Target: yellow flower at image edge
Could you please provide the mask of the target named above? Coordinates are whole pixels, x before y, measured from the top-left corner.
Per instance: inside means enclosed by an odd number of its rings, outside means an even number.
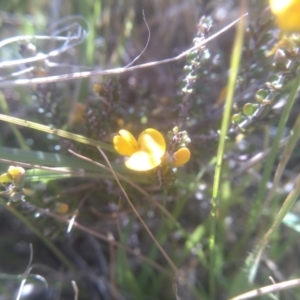
[[[120,130],[118,135],[113,137],[113,143],[116,150],[120,155],[126,156],[130,156],[125,163],[126,167],[133,170],[140,171],[147,171],[152,169],[156,167],[161,164],[161,159],[165,153],[166,149],[166,144],[164,138],[160,132],[152,128],[148,128],[139,135],[138,140],[135,139],[131,133],[126,130]]]
[[[276,16],[278,25],[283,31],[292,32],[300,32],[300,0],[269,0],[270,5],[272,13]]]

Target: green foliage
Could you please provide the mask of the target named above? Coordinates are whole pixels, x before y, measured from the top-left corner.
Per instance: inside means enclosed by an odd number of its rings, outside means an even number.
[[[282,35],[277,28],[265,2],[253,0],[248,3],[248,19],[242,17],[235,30],[229,29],[207,44],[202,42],[238,16],[239,1],[210,1],[207,5],[188,1],[75,1],[40,1],[33,5],[20,1],[2,2],[0,38],[0,116],[1,124],[0,147],[0,215],[1,253],[0,295],[25,299],[25,286],[30,286],[38,299],[205,299],[245,299],[237,295],[271,284],[268,294],[262,287],[260,299],[300,299],[299,281],[287,281],[288,290],[282,291],[284,281],[299,278],[298,240],[299,232],[299,118],[300,52],[299,34]],[[161,165],[147,172],[137,172],[125,168],[123,158],[116,153],[111,140],[123,128],[136,136],[147,128],[154,128],[163,134],[167,146]],[[142,53],[134,65],[158,61],[184,52],[188,47],[195,47],[186,56],[168,63],[130,69],[131,62]],[[174,168],[173,154],[187,145],[191,153],[190,161],[182,167]],[[150,28],[151,38],[144,53],[148,32]],[[99,72],[111,69],[105,74]]]

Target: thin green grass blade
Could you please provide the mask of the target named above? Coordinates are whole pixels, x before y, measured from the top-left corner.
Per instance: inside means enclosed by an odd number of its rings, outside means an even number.
[[[49,181],[57,180],[65,178],[74,178],[83,177],[87,178],[108,179],[112,179],[113,177],[112,175],[106,172],[107,173],[102,173],[101,174],[101,169],[99,169],[100,172],[87,172],[73,171],[68,168],[54,168],[51,170],[35,169],[31,169],[27,171],[26,172],[26,181],[29,182],[43,182],[45,183]]]
[[[139,284],[139,280],[132,272],[128,259],[126,251],[122,248],[118,248],[116,252],[116,257],[117,279],[118,283],[125,291],[130,293],[135,296],[134,299],[143,299],[144,297],[141,287]],[[130,240],[130,234],[133,222],[132,219],[128,224],[126,228],[121,229],[119,225],[118,228],[119,234],[121,240],[124,245]]]
[[[68,167],[74,169],[83,169],[87,171],[99,171],[100,168],[86,161],[81,160],[73,156],[64,154],[44,152],[42,151],[30,151],[14,148],[0,147],[0,158],[3,159],[22,162],[35,165],[47,166],[56,167]]]
[[[248,231],[247,236],[249,236],[255,227],[261,211],[262,202],[265,196],[266,192],[266,187],[271,175],[279,146],[288,118],[295,101],[298,89],[300,85],[300,73],[299,70],[291,91],[289,95],[281,116],[278,127],[276,135],[274,139],[270,153],[267,157],[262,179],[257,194],[248,222],[248,227],[247,225]]]
[[[288,139],[282,154],[274,177],[273,184],[272,188],[268,194],[267,198],[264,203],[263,208],[267,207],[273,198],[275,194],[279,184],[280,180],[285,168],[287,163],[292,155],[298,141],[300,137],[300,116],[299,114],[294,125],[291,131]]]
[[[298,175],[296,181],[294,189],[289,193],[276,217],[274,222],[271,227],[264,236],[257,247],[257,248],[248,259],[249,262],[252,262],[249,274],[249,279],[252,283],[254,279],[256,274],[261,256],[273,233],[275,233],[284,218],[293,206],[297,199],[300,193],[300,175]],[[251,259],[253,256],[253,260]]]
[[[9,116],[7,115],[0,114],[0,120],[10,123],[41,131],[61,137],[75,141],[81,143],[97,147],[97,146],[103,148],[101,149],[106,150],[111,152],[115,152],[114,148],[112,146],[102,142],[87,138],[83,136],[75,134],[59,129],[53,128],[37,123],[18,118]]]
[[[45,166],[49,166],[55,168],[55,167],[77,169],[83,169],[87,171],[101,172],[99,167],[92,164],[86,161],[80,160],[74,156],[61,154],[57,153],[51,153],[40,151],[30,151],[14,148],[0,147],[0,158],[3,159],[36,165]]]
[[[300,185],[299,176],[297,182],[294,188],[286,199],[276,217],[272,226],[262,239],[259,247],[258,245],[257,255],[252,266],[250,264],[249,269],[250,267],[249,278],[250,282],[253,282],[258,268],[260,257],[272,234],[275,232],[282,221],[293,205],[297,198],[300,191],[298,184]],[[300,137],[300,114],[296,120],[294,125],[291,131],[285,147],[282,154],[274,177],[272,190],[271,189],[265,202],[263,203],[265,208],[274,197],[282,175],[286,165],[291,156],[296,145]],[[299,73],[289,97],[290,102],[293,103],[297,93],[300,83],[300,71]],[[273,147],[271,151],[272,153]]]
[[[57,154],[39,151],[30,151],[13,148],[0,147],[0,172],[6,172],[8,164],[13,165],[24,164],[23,167],[33,169],[26,171],[26,177],[28,181],[45,181],[69,177],[77,177],[100,178],[113,178],[111,173],[96,165],[89,162],[70,155]],[[131,174],[131,180],[135,182],[145,183],[149,181],[138,174]],[[113,168],[119,173],[124,175],[128,174],[128,170],[118,164],[112,163]],[[51,170],[47,170],[46,167],[51,167]],[[2,163],[7,160],[6,164]]]
[[[210,280],[209,278],[210,295],[211,299],[216,299],[215,294],[215,276],[218,270],[215,270],[216,262],[216,235],[217,213],[217,204],[218,194],[220,183],[222,163],[224,152],[225,146],[225,142],[229,126],[233,101],[234,98],[235,84],[238,73],[243,44],[244,36],[245,24],[246,20],[243,18],[239,20],[237,27],[237,31],[234,42],[230,65],[230,74],[227,87],[228,88],[227,93],[224,110],[221,128],[220,137],[216,160],[216,167],[213,186],[212,201],[211,219],[210,230],[209,247],[210,253]]]
[[[251,253],[245,261],[245,267],[240,271],[236,277],[236,281],[241,282],[234,285],[236,287],[245,285],[253,282],[258,268],[260,257],[264,249],[265,244],[268,243],[270,236],[278,225],[273,225],[283,218],[288,211],[282,212],[283,205],[280,212],[276,217],[276,220],[271,228],[273,228],[270,233],[266,234],[264,238],[262,238],[258,245]],[[284,128],[292,106],[294,103],[300,84],[300,71],[295,79],[290,93],[279,123],[280,130],[278,129],[277,133],[269,153],[271,153],[267,157],[267,165],[272,161],[272,167],[277,153]],[[280,180],[281,174],[290,156],[290,152],[292,152],[299,137],[299,117],[298,117],[288,139],[276,172],[274,180],[274,185],[278,185],[276,182]],[[231,257],[235,257],[239,251],[240,247],[245,243],[257,223],[261,210],[266,206],[267,202],[262,205],[257,196],[256,202],[255,202],[250,214],[249,224],[251,224],[252,228],[246,227],[247,230],[237,245],[233,250]],[[230,295],[238,294],[241,290],[235,290],[231,288]],[[260,194],[265,188],[266,182],[263,182],[260,187]],[[273,192],[271,190],[268,197],[272,197]],[[267,166],[266,165],[264,172],[265,175]],[[269,174],[271,170],[267,170]],[[263,183],[265,187],[261,187]]]

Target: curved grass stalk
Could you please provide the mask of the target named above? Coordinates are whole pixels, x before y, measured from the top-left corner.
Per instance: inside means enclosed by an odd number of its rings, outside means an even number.
[[[157,240],[144,221],[134,206],[123,187],[119,180],[117,175],[113,169],[112,166],[109,161],[100,147],[98,147],[99,152],[101,153],[105,160],[107,164],[122,192],[130,206],[141,223],[149,235],[169,264],[175,273],[179,270],[177,268],[176,266],[167,253],[162,247]]]
[[[43,78],[39,77],[30,79],[22,79],[3,81],[0,82],[0,87],[20,85],[32,85],[42,83],[46,83],[63,81],[79,79],[85,78],[89,78],[93,76],[108,75],[119,74],[127,72],[130,72],[134,70],[156,66],[162,64],[173,62],[181,59],[185,57],[190,53],[196,50],[205,44],[214,39],[221,34],[226,31],[233,26],[240,20],[245,18],[246,14],[243,14],[240,18],[234,21],[220,30],[202,42],[191,48],[185,51],[179,55],[175,57],[147,63],[135,66],[132,66],[128,68],[124,67],[107,70],[102,70],[88,71],[78,72],[60,75],[48,76]]]
[[[279,291],[281,290],[294,288],[299,286],[300,284],[300,279],[298,278],[299,279],[295,279],[278,283],[275,283],[271,285],[262,287],[232,298],[229,300],[244,300],[248,299],[255,298],[262,295]]]
[[[214,178],[212,197],[212,204],[210,228],[209,248],[210,252],[210,258],[209,262],[210,268],[209,283],[210,295],[210,299],[216,299],[215,294],[215,288],[216,262],[216,237],[217,215],[217,205],[219,189],[220,185],[221,171],[224,152],[225,146],[225,141],[230,122],[231,112],[234,96],[235,84],[238,73],[244,37],[245,23],[246,22],[245,18],[241,18],[238,23],[237,27],[237,31],[234,42],[230,65],[230,74],[228,82],[228,90],[226,98],[222,122],[219,143],[216,160],[216,166]],[[243,2],[241,8],[243,10],[245,10],[245,2]]]
[[[29,128],[41,131],[58,136],[64,138],[68,139],[81,143],[93,146],[99,146],[104,149],[111,152],[115,152],[115,151],[112,146],[102,142],[87,138],[81,135],[71,133],[60,129],[54,128],[37,123],[18,118],[9,116],[7,115],[0,114],[0,120],[17,125],[23,126]]]
[[[280,210],[276,216],[274,221],[272,225],[269,230],[268,230],[260,241],[258,245],[248,258],[248,261],[251,263],[249,275],[249,282],[253,282],[257,271],[262,254],[266,246],[270,240],[272,235],[276,232],[283,219],[293,206],[297,199],[300,193],[300,175],[298,175],[296,180],[294,189],[291,191],[283,203]]]

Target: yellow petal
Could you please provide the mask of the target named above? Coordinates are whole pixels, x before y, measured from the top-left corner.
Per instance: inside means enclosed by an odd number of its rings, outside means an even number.
[[[65,203],[60,202],[56,202],[53,211],[58,214],[64,214],[68,213],[69,209],[69,205]]]
[[[125,163],[126,167],[133,170],[140,171],[147,171],[153,169],[158,166],[161,162],[161,158],[155,157],[148,153],[143,151],[136,151]]]
[[[174,160],[173,164],[171,164],[175,167],[178,167],[183,165],[187,163],[189,160],[191,155],[189,149],[184,147],[182,149],[181,147],[178,151],[174,153],[172,157]]]
[[[13,178],[13,182],[15,186],[20,188],[21,187],[23,186],[25,178],[25,170],[21,167],[17,166],[10,166],[8,169],[7,173]]]
[[[300,0],[269,0],[271,9],[273,13],[277,18],[277,21],[278,25],[282,30],[290,32],[293,31],[300,31]]]
[[[270,4],[270,7],[272,11],[275,15],[282,12],[286,10],[287,7],[291,6],[293,2],[296,2],[293,0],[269,0]]]
[[[0,183],[4,185],[8,183],[10,183],[14,180],[13,179],[11,175],[7,173],[4,173],[0,175]]]
[[[138,151],[138,144],[136,140],[130,132],[126,130],[120,130],[119,133],[121,135],[118,135],[114,136],[113,141],[114,147],[115,149],[120,155],[129,156]]]
[[[141,151],[144,151],[158,158],[161,158],[164,154],[166,149],[166,145],[165,140],[161,133],[158,131],[154,129],[150,128],[148,128],[139,135],[138,141],[139,147]]]

